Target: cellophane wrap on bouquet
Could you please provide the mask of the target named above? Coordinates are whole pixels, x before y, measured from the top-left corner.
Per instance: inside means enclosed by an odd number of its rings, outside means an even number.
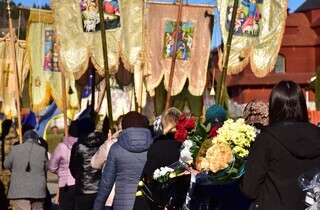
[[[163,209],[166,207],[171,209],[177,207],[178,203],[182,204],[185,198],[183,196],[186,193],[182,191],[186,191],[189,181],[189,177],[181,174],[188,168],[187,164],[181,161],[178,161],[168,166],[159,168],[154,171],[153,177],[144,176],[138,185],[138,191],[136,196],[144,196],[147,202],[150,209]],[[178,201],[177,196],[182,196],[183,198],[183,200]],[[181,186],[186,186],[184,190],[181,189]]]
[[[316,210],[320,209],[320,168],[314,168],[299,176],[297,181],[301,189],[305,192],[306,192],[305,203],[308,206],[307,210]]]
[[[181,158],[200,172],[201,176],[201,184],[222,184],[232,182],[240,178],[245,173],[245,164],[251,144],[254,140],[256,136],[256,131],[255,127],[245,124],[244,119],[233,120],[231,119],[226,120],[222,126],[215,126],[211,128],[211,124],[206,125],[199,123],[196,125],[194,119],[182,115],[179,120],[176,126],[177,130],[175,134],[175,139],[178,141],[183,142],[181,153]]]

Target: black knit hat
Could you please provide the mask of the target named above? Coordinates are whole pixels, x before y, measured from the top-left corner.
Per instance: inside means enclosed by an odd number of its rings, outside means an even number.
[[[75,121],[71,121],[70,125],[69,126],[68,132],[69,136],[76,137],[76,138],[79,137],[78,128],[78,122],[76,119]]]
[[[95,125],[92,119],[87,117],[85,117],[81,119],[78,122],[78,132],[79,136],[87,136],[91,133],[95,131]]]
[[[148,124],[145,118],[145,117],[138,112],[134,111],[130,111],[132,112],[128,112],[124,117],[122,121],[122,129],[130,128],[131,127],[135,127],[148,128]]]

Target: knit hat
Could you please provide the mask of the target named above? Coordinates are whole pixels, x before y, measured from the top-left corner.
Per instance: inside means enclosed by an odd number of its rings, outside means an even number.
[[[269,108],[268,104],[260,100],[255,99],[255,100],[250,101],[245,107],[243,113],[243,118],[244,118],[246,123],[250,125],[259,124],[261,124],[265,126],[269,124]]]
[[[27,130],[23,135],[23,142],[28,141],[26,140],[32,139],[34,142],[39,143],[38,140],[39,137],[38,137],[37,133],[33,130]]]
[[[33,125],[29,124],[23,124],[22,127],[22,137],[24,135],[26,131],[35,129],[35,127]]]
[[[92,119],[87,117],[83,117],[85,118],[81,118],[78,122],[78,132],[79,136],[87,136],[91,133],[95,131],[95,125]]]
[[[70,126],[69,124],[68,134],[73,137],[77,137],[76,138],[79,136],[78,129],[78,122],[76,119],[75,121],[71,121]]]
[[[215,124],[216,123],[221,123],[226,120],[226,110],[221,106],[217,104],[215,104],[211,106],[206,110],[205,118],[206,116],[206,120],[205,124],[211,123],[211,125]]]
[[[128,112],[124,117],[122,121],[122,129],[130,128],[131,127],[135,127],[148,128],[148,124],[144,117],[140,113],[135,111],[130,111],[132,112]]]

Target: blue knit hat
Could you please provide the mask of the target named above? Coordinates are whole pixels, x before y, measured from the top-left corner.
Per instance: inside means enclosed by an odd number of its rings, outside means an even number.
[[[226,110],[221,106],[217,104],[215,104],[211,106],[206,110],[205,118],[206,116],[206,121],[211,121],[211,119],[219,117],[219,118],[221,117],[222,118],[226,118]]]

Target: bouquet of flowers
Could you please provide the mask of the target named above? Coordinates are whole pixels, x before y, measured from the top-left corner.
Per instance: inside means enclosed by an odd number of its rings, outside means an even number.
[[[236,120],[230,119],[225,121],[222,127],[216,126],[211,128],[210,124],[206,126],[200,123],[196,125],[194,119],[182,115],[179,120],[176,126],[177,130],[175,136],[176,141],[183,142],[183,147],[181,153],[181,159],[196,168],[199,172],[207,174],[208,180],[210,184],[215,183],[224,183],[238,179],[244,174],[244,165],[249,152],[249,149],[256,136],[256,131],[255,127],[245,124],[244,119],[240,118]]]
[[[189,167],[184,163],[180,162],[176,162],[169,166],[159,168],[155,170],[152,177],[143,177],[141,181],[138,184],[139,191],[137,192],[136,196],[144,196],[150,209],[164,209],[164,207],[177,207],[178,203],[181,204],[184,202],[178,200],[176,196],[180,194],[177,186],[181,184],[188,186],[189,180],[184,176],[179,176]]]

